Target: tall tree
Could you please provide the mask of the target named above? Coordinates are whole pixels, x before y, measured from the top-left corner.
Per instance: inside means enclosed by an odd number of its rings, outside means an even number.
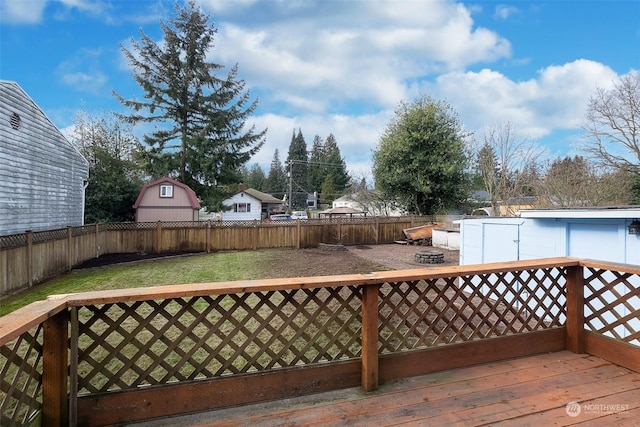
[[[350,177],[347,171],[346,164],[341,154],[336,140],[333,134],[330,134],[327,138],[324,147],[323,154],[324,152],[323,160],[326,165],[327,174],[332,176],[332,179],[336,198],[342,196],[347,191],[350,181]]]
[[[319,191],[325,178],[326,172],[326,167],[324,164],[324,142],[320,136],[316,135],[313,141],[311,150],[309,154],[309,163],[308,174],[309,184],[308,188],[312,191]]]
[[[307,146],[300,128],[297,134],[293,133],[286,163],[287,169],[291,176],[289,182],[290,186],[289,191],[291,198],[289,199],[291,208],[306,209],[307,205],[307,196],[309,192],[307,187],[308,181],[308,169]]]
[[[127,124],[121,122],[112,115],[105,114],[99,117],[95,117],[89,113],[84,112],[77,114],[72,139],[83,155],[89,162],[89,175],[88,184],[85,195],[85,222],[89,223],[100,222],[122,222],[134,220],[135,216],[133,206],[142,184],[142,170],[135,161],[136,155],[141,149],[141,145]]]
[[[465,147],[465,141],[468,136],[463,130],[457,115],[447,103],[434,100],[428,97],[422,97],[410,104],[402,102],[384,131],[374,155],[373,172],[376,186],[383,194],[383,198],[390,200],[395,199],[410,213],[421,214],[432,214],[456,209],[466,197],[466,173],[467,157]]]
[[[630,202],[631,181],[628,174],[622,171],[614,172],[601,172],[581,156],[554,160],[548,168],[544,178],[538,186],[538,193],[540,204],[546,207],[562,208],[606,205],[625,204]]]
[[[258,163],[254,163],[249,169],[244,168],[245,172],[243,175],[243,181],[246,188],[252,188],[262,192],[265,188],[266,180],[266,175],[261,167]]]
[[[585,140],[585,150],[589,155],[604,166],[627,170],[636,174],[640,175],[640,72],[634,71],[620,78],[611,90],[598,88],[589,101],[585,120],[581,127],[584,132]]]
[[[509,200],[515,197],[521,197],[531,192],[529,188],[532,171],[536,170],[535,161],[542,153],[531,140],[519,137],[518,132],[511,123],[507,122],[502,125],[491,127],[485,130],[483,145],[476,156],[478,169],[482,177],[482,181],[489,196],[494,214],[498,217],[504,211],[509,211]]]
[[[264,192],[272,195],[282,200],[287,192],[286,190],[288,183],[286,172],[279,156],[279,150],[276,149],[271,163],[269,172],[266,181]]]
[[[224,77],[217,76],[223,65],[210,62],[207,58],[214,46],[214,39],[217,29],[192,0],[182,7],[176,2],[174,17],[166,23],[161,22],[164,39],[160,44],[141,31],[141,41],[131,40],[132,50],[120,46],[133,70],[132,76],[144,93],[143,100],[126,99],[114,92],[120,102],[132,110],[132,114],[124,116],[130,123],[154,122],[157,130],[145,136],[145,141],[150,147],[146,154],[147,168],[154,177],[166,175],[173,176],[193,188],[210,211],[222,208],[222,200],[235,190],[241,165],[245,164],[264,144],[266,131],[256,132],[255,127],[245,128],[246,120],[255,110],[258,100],[251,100],[244,81],[237,79],[237,64]]]

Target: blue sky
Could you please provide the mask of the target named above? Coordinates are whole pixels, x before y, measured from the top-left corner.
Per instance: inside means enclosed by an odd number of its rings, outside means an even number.
[[[332,132],[352,174],[372,182],[370,169],[373,151],[400,101],[410,102],[423,94],[450,103],[463,123],[481,142],[485,129],[510,122],[520,138],[533,140],[550,157],[581,154],[577,145],[588,99],[597,87],[608,88],[621,76],[640,68],[640,1],[507,1],[327,0],[201,0],[197,2],[211,17],[218,29],[215,48],[210,52],[211,60],[229,67],[237,63],[240,77],[260,103],[251,121],[259,129],[268,128],[267,143],[248,165],[258,162],[267,173],[276,147],[284,162],[293,131],[301,128],[309,149],[316,134],[324,139]],[[128,44],[132,37],[139,41],[139,29],[161,42],[160,21],[172,17],[173,1],[73,0],[0,0],[0,79],[17,81],[60,129],[68,133],[78,110],[100,111],[124,111],[112,95],[113,90],[128,98],[140,95],[119,46]]]

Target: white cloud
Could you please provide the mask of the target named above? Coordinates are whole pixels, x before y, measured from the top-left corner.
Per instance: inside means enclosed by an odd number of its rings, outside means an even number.
[[[0,22],[11,24],[37,24],[41,22],[43,18],[43,13],[48,1],[44,0],[20,1],[2,0],[0,3]]]
[[[99,60],[102,53],[100,49],[93,50],[83,49],[74,56],[65,61],[58,66],[56,71],[59,79],[64,84],[73,88],[78,91],[99,95],[110,96],[111,90],[106,87],[109,79],[106,73],[100,69]]]
[[[496,6],[494,12],[494,18],[497,20],[507,20],[512,16],[520,13],[519,9],[515,7],[501,4]]]

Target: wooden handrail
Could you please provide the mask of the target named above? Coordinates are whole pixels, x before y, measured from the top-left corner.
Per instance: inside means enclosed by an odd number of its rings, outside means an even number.
[[[636,280],[627,281],[628,275],[640,275],[640,266],[564,257],[523,261],[390,271],[361,274],[187,284],[91,292],[52,296],[44,301],[38,301],[2,317],[0,324],[0,345],[6,345],[39,325],[43,326],[42,371],[42,419],[49,425],[64,425],[68,418],[68,374],[70,309],[142,301],[180,299],[192,297],[303,290],[308,293],[311,289],[352,287],[353,295],[360,293],[361,339],[360,361],[351,354],[350,359],[333,361],[342,371],[333,371],[335,381],[344,381],[340,375],[359,374],[362,387],[368,391],[377,389],[379,379],[392,378],[399,366],[415,365],[426,356],[446,355],[434,360],[436,365],[454,354],[459,357],[470,354],[466,349],[473,348],[475,363],[496,356],[496,347],[519,350],[514,352],[500,351],[500,357],[517,357],[520,351],[555,351],[566,348],[574,352],[588,352],[635,370],[640,370],[640,352],[626,335],[616,339],[607,338],[608,330],[590,325],[585,316],[585,307],[589,308],[589,300],[585,296],[585,289],[593,291],[593,296],[608,290],[612,283],[600,279],[615,274],[614,284],[624,283],[633,294],[637,294]],[[427,283],[436,292],[435,282],[448,284],[456,295],[461,295],[464,286],[469,286],[471,297],[487,302],[488,296],[482,296],[474,280],[493,280],[488,276],[495,274],[504,281],[499,285],[515,291],[507,297],[496,288],[491,290],[494,306],[505,306],[504,312],[528,323],[528,317],[520,317],[531,300],[519,291],[519,280],[533,275],[504,275],[510,272],[548,270],[544,276],[557,296],[566,292],[566,303],[561,303],[534,319],[534,323],[558,313],[567,317],[561,323],[556,318],[540,328],[515,330],[514,336],[499,334],[499,338],[477,340],[478,336],[469,342],[403,352],[392,347],[381,357],[386,338],[379,331],[379,321],[384,315],[381,306],[392,301],[384,295],[396,291],[396,283],[411,287]],[[304,375],[316,375],[330,363],[323,363],[307,371]],[[84,399],[84,415],[91,400]],[[457,332],[452,322],[447,326]],[[271,378],[281,374],[271,371]],[[521,306],[510,302],[519,299]],[[405,353],[391,356],[390,352]],[[145,390],[129,391],[139,394]],[[553,272],[553,279],[545,276]],[[163,384],[171,388],[177,384]],[[585,332],[585,323],[591,330]],[[158,393],[155,388],[148,393]]]

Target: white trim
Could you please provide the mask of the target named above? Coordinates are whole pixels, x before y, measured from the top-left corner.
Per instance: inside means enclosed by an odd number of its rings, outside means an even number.
[[[544,210],[526,209],[520,211],[520,217],[525,218],[580,218],[593,219],[636,218],[640,218],[640,207],[634,207],[630,208],[599,208],[577,209],[552,209]]]

